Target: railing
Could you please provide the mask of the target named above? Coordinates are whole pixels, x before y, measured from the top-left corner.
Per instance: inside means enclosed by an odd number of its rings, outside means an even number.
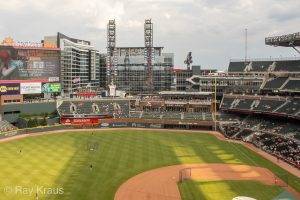
[[[247,61],[245,62],[258,61],[285,61],[296,60],[300,60],[300,57],[294,56],[296,57],[281,57],[271,58],[273,57],[265,58],[250,58],[244,59],[234,58],[230,59],[230,62],[243,62]]]

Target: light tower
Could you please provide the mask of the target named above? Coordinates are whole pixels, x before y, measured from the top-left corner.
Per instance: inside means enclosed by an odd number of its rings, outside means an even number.
[[[270,37],[265,38],[265,44],[268,45],[275,46],[275,47],[279,46],[286,47],[292,47],[296,52],[300,54],[300,48],[299,50],[300,44],[300,32],[295,33],[291,34],[290,34],[278,36]]]
[[[151,21],[151,19],[146,19],[144,25],[144,32],[145,50],[145,56],[147,71],[147,84],[146,84],[148,88],[147,88],[149,92],[152,92],[154,88],[153,85],[153,69],[152,64],[154,52],[153,45],[153,24]]]
[[[115,53],[116,47],[116,29],[115,20],[109,20],[107,27],[107,57],[106,61],[107,71],[107,78],[110,91],[110,96],[115,96],[115,88],[116,88],[115,84],[116,80],[115,81],[117,71],[115,66],[116,64],[116,51]]]

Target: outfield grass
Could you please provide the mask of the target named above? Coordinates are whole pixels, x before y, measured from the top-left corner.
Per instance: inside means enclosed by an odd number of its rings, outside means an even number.
[[[231,163],[261,166],[268,168],[278,175],[285,171],[241,145],[218,140],[213,136],[208,134],[190,133],[183,133],[168,131],[136,130],[113,130],[106,130],[92,135],[91,132],[61,133],[34,137],[30,137],[0,144],[0,199],[11,200],[33,199],[35,194],[26,194],[19,189],[39,187],[63,188],[64,194],[60,195],[55,195],[51,194],[42,196],[40,189],[39,192],[39,197],[48,197],[45,199],[57,199],[88,200],[92,199],[109,200],[113,198],[118,186],[131,177],[147,170],[164,166],[185,163]],[[290,174],[289,183],[300,192],[300,179]],[[88,151],[86,148],[89,142],[99,144],[99,149],[96,151]],[[92,163],[93,169],[89,170]]]
[[[179,184],[180,193],[181,193],[182,200],[230,200],[235,197],[240,196],[245,196],[254,198],[260,200],[271,200],[278,196],[284,190],[278,186],[272,185],[265,185],[259,182],[255,181],[197,181],[189,180],[183,182]]]

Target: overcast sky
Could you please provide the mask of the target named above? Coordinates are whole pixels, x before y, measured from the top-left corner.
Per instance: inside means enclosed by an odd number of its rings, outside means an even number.
[[[102,52],[106,52],[106,25],[109,19],[116,19],[117,31],[117,46],[143,46],[143,23],[146,18],[151,18],[154,24],[154,46],[165,46],[164,52],[173,52],[175,56],[175,66],[184,66],[183,61],[189,51],[193,52],[193,64],[211,68],[225,69],[228,65],[230,58],[243,58],[245,54],[244,48],[245,28],[248,28],[248,54],[250,58],[282,57],[293,57],[297,54],[290,48],[264,46],[264,37],[292,33],[300,31],[300,0],[0,0],[0,40],[9,35],[17,41],[40,41],[44,35],[54,35],[58,31],[72,37],[89,40]]]

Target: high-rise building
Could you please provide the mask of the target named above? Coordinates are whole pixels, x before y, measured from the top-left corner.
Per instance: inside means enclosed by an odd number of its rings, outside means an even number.
[[[61,69],[61,75],[62,91],[68,95],[73,94],[82,89],[89,89],[98,90],[100,83],[100,53],[93,47],[89,41],[82,40],[69,37],[59,32],[56,37],[54,36],[45,37],[44,42],[47,43],[51,43],[55,42],[61,51],[60,61]]]

